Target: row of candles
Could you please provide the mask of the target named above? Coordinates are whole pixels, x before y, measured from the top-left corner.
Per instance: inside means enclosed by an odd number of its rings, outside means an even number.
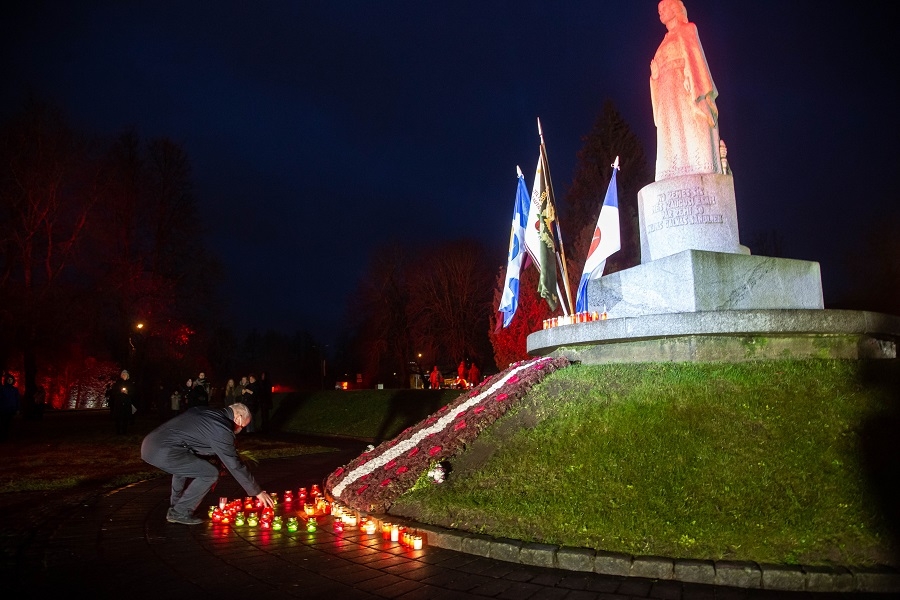
[[[542,329],[548,329],[563,325],[582,323],[600,320],[606,320],[608,317],[607,312],[599,313],[595,311],[583,311],[577,313],[544,319],[542,323]]]
[[[284,521],[283,515],[276,515],[274,508],[266,507],[255,497],[230,500],[226,497],[220,497],[218,506],[210,505],[208,514],[214,524],[257,527],[261,529],[278,531],[286,529],[290,532],[296,532],[302,528],[311,533],[317,531],[319,527],[318,516],[331,514],[334,533],[339,534],[350,528],[356,528],[368,535],[374,535],[380,532],[384,539],[400,543],[414,550],[421,550],[424,544],[424,537],[417,531],[412,530],[400,524],[384,521],[379,525],[376,520],[360,515],[338,503],[330,504],[321,493],[317,486],[313,486],[311,493],[307,494],[305,488],[300,488],[296,498],[300,499],[298,512],[302,517],[290,516]],[[283,496],[283,507],[290,511],[295,498],[292,490],[286,490]],[[279,502],[277,493],[270,493],[277,507]],[[315,499],[307,503],[306,499]]]

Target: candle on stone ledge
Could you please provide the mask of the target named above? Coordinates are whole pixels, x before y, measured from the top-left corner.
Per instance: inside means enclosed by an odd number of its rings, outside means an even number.
[[[287,528],[289,532],[296,532],[298,529],[298,521],[297,517],[288,517]]]
[[[282,522],[282,517],[280,516],[276,516],[273,518],[272,525],[272,529],[275,530],[281,530],[283,525]]]
[[[367,520],[364,524],[363,529],[364,533],[371,535],[376,533],[376,525],[375,521],[371,520]]]
[[[423,546],[423,540],[421,536],[417,535],[412,537],[413,541],[412,546],[414,550],[421,550]]]
[[[228,498],[226,497],[220,497],[219,500],[219,508],[223,510],[225,509],[228,503]]]
[[[400,526],[397,524],[391,524],[390,533],[390,541],[398,542],[400,538]]]
[[[308,532],[315,532],[317,529],[317,521],[315,517],[312,517],[307,520],[307,527],[306,527]]]

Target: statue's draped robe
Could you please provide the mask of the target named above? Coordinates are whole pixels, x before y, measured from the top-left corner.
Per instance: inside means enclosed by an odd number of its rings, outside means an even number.
[[[715,99],[718,94],[712,79],[696,28],[693,23],[682,23],[667,33],[660,45],[651,64],[651,96],[657,133],[656,181],[672,177],[691,174],[720,173],[719,140]]]

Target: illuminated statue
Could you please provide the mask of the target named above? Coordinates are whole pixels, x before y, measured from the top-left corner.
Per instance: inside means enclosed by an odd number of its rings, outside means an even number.
[[[681,0],[662,0],[658,6],[660,20],[668,30],[651,63],[650,85],[655,125],[657,129],[657,144],[656,181],[672,177],[693,174],[722,173],[720,158],[718,123],[718,112],[715,102],[718,93],[712,79],[695,24],[688,22],[686,10]]]

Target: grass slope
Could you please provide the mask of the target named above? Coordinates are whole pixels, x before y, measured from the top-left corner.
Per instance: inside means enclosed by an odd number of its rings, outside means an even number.
[[[898,564],[891,533],[897,514],[897,442],[878,432],[897,415],[897,360],[874,365],[852,361],[818,360],[719,364],[575,365],[557,372],[535,387],[520,405],[479,436],[479,440],[453,461],[451,478],[439,486],[422,482],[391,507],[391,512],[429,522],[502,537],[644,555],[782,563],[862,565]],[[893,458],[871,452],[879,443]]]

